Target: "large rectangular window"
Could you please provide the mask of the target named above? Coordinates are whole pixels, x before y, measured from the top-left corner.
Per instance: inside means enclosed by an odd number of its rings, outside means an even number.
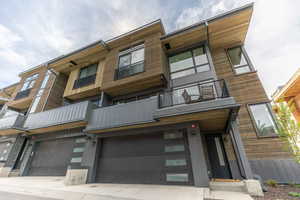
[[[86,78],[87,77],[95,75],[97,71],[97,64],[92,64],[90,65],[80,69],[79,78],[80,79]]]
[[[38,78],[38,74],[35,74],[31,76],[27,78],[26,78],[23,84],[23,86],[20,91],[25,91],[25,90],[33,88],[34,85],[37,78]]]
[[[257,104],[250,104],[249,107],[251,114],[252,119],[254,122],[256,128],[257,134],[260,137],[268,137],[277,136],[277,130],[276,126],[275,121],[271,112],[271,110],[267,103],[259,103]]]
[[[125,50],[120,52],[119,55],[118,69],[116,71],[116,79],[120,79],[139,73],[144,71],[144,44],[142,44]]]
[[[241,74],[253,71],[251,67],[244,54],[243,50],[240,46],[238,47],[231,48],[227,50],[230,61],[232,66],[235,73],[236,74]]]
[[[206,47],[202,46],[194,49],[179,53],[170,57],[169,58],[169,62],[171,75],[171,79],[179,78],[185,76],[192,74],[208,71],[210,70],[210,68],[205,48]]]
[[[89,85],[94,83],[96,79],[96,75],[98,67],[98,63],[94,63],[94,64],[89,65],[80,69],[78,77],[78,79],[74,81],[73,89],[75,89]]]

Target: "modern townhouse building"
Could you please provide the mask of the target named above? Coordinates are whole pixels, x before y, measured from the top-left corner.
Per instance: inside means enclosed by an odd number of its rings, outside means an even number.
[[[66,176],[66,184],[83,183],[177,184],[182,185],[208,186],[210,179],[252,179],[260,175],[264,180],[272,178],[282,182],[300,181],[300,167],[292,161],[291,155],[283,150],[283,142],[276,136],[276,127],[268,98],[248,55],[243,47],[253,10],[253,3],[245,6],[166,34],[162,22],[158,20],[119,36],[105,41],[101,40],[75,51],[44,63],[20,74],[21,81],[15,86],[10,98],[4,105],[2,112],[14,111],[19,113],[8,117],[3,116],[0,121],[2,176]]]

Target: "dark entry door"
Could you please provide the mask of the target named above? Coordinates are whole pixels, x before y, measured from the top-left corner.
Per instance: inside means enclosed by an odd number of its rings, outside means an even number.
[[[229,179],[231,178],[231,174],[229,168],[228,161],[225,152],[223,141],[221,135],[208,135],[206,136],[207,148],[208,153],[212,174],[212,178],[216,178]]]
[[[107,183],[147,184],[183,184],[181,185],[193,184],[192,174],[190,172],[190,157],[186,143],[186,136],[181,132],[174,132],[170,133],[160,133],[146,134],[127,136],[121,136],[101,139],[101,150],[96,177],[96,182]]]
[[[74,143],[74,138],[63,138],[65,139],[60,139],[44,141],[37,142],[32,155],[32,159],[28,174],[30,176],[65,176],[71,157],[73,149]]]

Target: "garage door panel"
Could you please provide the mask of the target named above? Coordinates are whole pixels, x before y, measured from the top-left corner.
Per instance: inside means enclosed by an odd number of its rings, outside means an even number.
[[[114,137],[102,139],[101,146],[101,150],[96,177],[96,182],[107,183],[147,184],[192,184],[192,178],[190,166],[190,161],[186,138],[184,137],[177,139],[171,141],[165,138],[163,133],[152,133],[154,134]],[[190,176],[185,180],[179,176]]]
[[[65,138],[61,139],[42,141],[36,142],[36,145],[33,154],[32,160],[30,166],[28,175],[33,176],[65,176],[71,157],[74,144],[74,138]]]
[[[162,139],[162,134],[148,135],[140,134],[142,135],[138,135],[127,137],[119,137],[107,138],[103,140],[103,146],[101,156],[104,157],[122,157],[135,156],[160,155],[164,148],[164,142]],[[115,147],[116,148],[111,148],[111,147]],[[151,151],[148,150],[151,149]],[[119,150],[122,149],[121,151]]]

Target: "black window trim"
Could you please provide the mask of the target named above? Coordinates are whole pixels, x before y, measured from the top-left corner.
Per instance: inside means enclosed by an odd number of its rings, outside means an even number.
[[[133,76],[141,73],[145,72],[145,43],[143,42],[141,43],[136,44],[124,49],[119,51],[118,58],[117,67],[115,71],[115,80],[119,80]],[[119,77],[119,69],[126,68],[129,68],[133,66],[140,65],[138,64],[143,64],[143,70],[140,72],[135,73],[128,76],[123,77]],[[144,49],[144,59],[141,61],[137,62],[133,64],[131,63],[132,59],[131,53],[135,51],[141,50],[139,49]],[[122,67],[120,68],[119,63],[120,65],[120,58],[123,56],[127,56],[125,55],[130,55],[130,64]]]
[[[209,71],[212,71],[212,65],[209,58],[207,50],[206,45],[205,43],[199,43],[201,44],[194,45],[188,48],[182,49],[173,53],[168,55],[168,61],[170,81],[171,80],[178,79],[176,78],[172,79],[171,75],[179,72],[186,71],[192,69],[194,69],[195,73],[193,74],[201,73]],[[171,73],[171,68],[169,58],[177,55],[181,53],[188,52],[188,51],[192,53],[193,66],[188,68],[182,69],[172,72]],[[207,59],[207,63],[202,64],[198,65],[196,65],[193,49],[194,50],[198,48],[202,48],[204,51]],[[197,68],[208,64],[209,70],[201,72],[197,72]],[[183,77],[179,77],[177,78],[181,78]]]
[[[227,59],[228,59],[231,66],[231,68],[234,74],[238,76],[239,75],[241,75],[255,72],[256,71],[246,51],[245,50],[244,46],[242,45],[237,45],[230,47],[226,49],[225,48]],[[234,49],[235,48],[240,48],[243,55],[247,63],[248,64],[237,66],[238,67],[234,67],[234,65],[233,65],[228,51],[232,49]],[[243,68],[243,67],[247,67],[249,68],[249,72],[239,73],[236,72],[236,69]]]
[[[261,136],[258,129],[255,119],[255,118],[251,110],[250,106],[255,105],[265,104],[267,106],[269,113],[270,114],[274,124],[275,128],[278,129],[278,126],[276,121],[276,117],[271,107],[270,102],[271,101],[264,101],[260,102],[250,103],[246,104],[247,110],[250,116],[251,122],[253,127],[254,127],[256,135],[258,139],[271,138],[277,138],[280,136],[275,133],[273,134],[275,135],[265,136]]]

